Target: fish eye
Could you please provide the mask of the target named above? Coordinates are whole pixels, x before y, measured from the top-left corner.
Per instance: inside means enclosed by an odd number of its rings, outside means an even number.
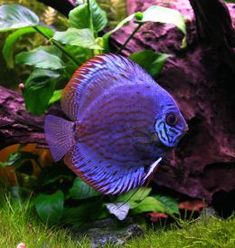
[[[177,124],[178,120],[178,116],[174,113],[170,112],[172,113],[168,113],[166,116],[166,123],[171,126],[173,126]]]

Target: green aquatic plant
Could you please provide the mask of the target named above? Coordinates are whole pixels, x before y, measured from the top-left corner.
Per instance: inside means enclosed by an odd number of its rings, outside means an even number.
[[[50,227],[42,223],[41,223],[39,219],[35,218],[33,209],[31,205],[31,199],[29,199],[22,204],[16,201],[12,201],[10,197],[0,198],[0,245],[3,247],[15,247],[21,242],[25,243],[26,247],[40,247],[61,248],[65,247],[76,248],[83,247],[81,248],[90,247],[90,241],[85,236],[81,236],[79,239],[75,239],[69,230],[65,229],[61,229],[54,227]]]
[[[73,248],[82,248],[91,247],[91,242],[89,238],[84,236],[75,237],[73,233],[67,229],[63,228],[50,227],[42,223],[36,218],[34,218],[33,211],[29,200],[21,204],[18,202],[12,202],[9,198],[0,199],[0,245],[3,247],[16,247],[17,243],[24,242],[27,247],[39,247],[62,248],[66,247]],[[214,217],[199,218],[193,222],[183,221],[180,226],[173,225],[167,228],[163,226],[156,229],[151,228],[146,231],[144,235],[131,239],[124,245],[121,247],[131,248],[168,247],[166,248],[185,247],[190,247],[194,248],[203,247],[220,247],[233,248],[235,243],[235,217],[231,216],[229,219],[225,220]],[[108,244],[104,247],[117,247],[113,244]]]
[[[16,152],[10,154],[6,161],[0,163],[0,168],[14,168],[16,176],[16,185],[13,186],[4,184],[7,190],[0,192],[0,198],[11,191],[11,201],[21,204],[25,204],[25,202],[34,208],[41,221],[49,226],[56,225],[74,225],[80,228],[90,222],[112,216],[120,220],[126,219],[129,215],[136,216],[150,212],[164,213],[170,216],[179,216],[179,205],[177,199],[166,196],[153,193],[150,187],[142,187],[117,196],[109,197],[104,197],[83,181],[77,177],[67,168],[60,164],[53,166],[44,167],[40,162],[38,155],[23,150],[24,146],[20,146]],[[40,174],[37,178],[35,174],[35,165],[40,170]]]
[[[97,54],[109,52],[109,39],[112,34],[129,22],[133,21],[137,23],[137,27],[128,38],[119,51],[125,48],[129,41],[144,23],[149,22],[171,23],[177,26],[186,35],[186,30],[184,20],[182,16],[178,11],[157,6],[152,6],[142,13],[133,14],[121,21],[113,29],[102,35],[99,34],[108,24],[107,14],[99,6],[95,0],[84,1],[69,13],[67,30],[59,31],[53,27],[41,22],[39,17],[31,10],[21,5],[15,4],[0,6],[0,32],[10,32],[5,42],[3,49],[3,56],[8,67],[12,68],[17,65],[22,65],[30,67],[31,74],[27,78],[24,83],[23,95],[25,100],[26,108],[31,112],[38,115],[43,114],[48,107],[54,94],[58,97],[59,87],[63,87],[77,67],[90,58]],[[36,33],[40,35],[45,39],[41,44],[31,50],[21,51],[15,55],[14,52],[15,43],[21,39],[24,35],[31,35]],[[144,62],[142,59],[146,57],[146,59],[151,52],[155,57],[152,64],[155,69],[151,74],[156,76],[161,70],[156,68],[161,68],[168,56],[159,54],[157,58],[153,51],[147,51],[140,54],[136,54],[130,57],[138,63],[141,55],[141,65],[148,64],[149,60]],[[149,70],[146,65],[145,69]],[[170,13],[171,18],[168,17]]]

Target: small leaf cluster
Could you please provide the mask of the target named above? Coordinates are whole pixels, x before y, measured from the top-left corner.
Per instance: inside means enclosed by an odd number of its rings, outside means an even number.
[[[100,194],[80,179],[79,178],[75,178],[72,186],[66,194],[61,189],[52,194],[39,194],[35,199],[34,204],[38,215],[44,223],[53,224],[67,224],[77,226],[79,227],[87,225],[87,223],[104,218],[110,217],[110,214],[115,216],[119,220],[125,220],[128,214],[133,216],[145,213],[152,212],[165,213],[169,215],[178,215],[179,213],[178,203],[176,199],[167,196],[159,195],[150,195],[151,188],[142,187],[116,197],[106,197],[102,199]],[[71,199],[76,206],[69,205]]]

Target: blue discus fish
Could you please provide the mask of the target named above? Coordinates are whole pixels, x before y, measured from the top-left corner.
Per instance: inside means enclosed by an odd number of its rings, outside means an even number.
[[[156,83],[139,65],[124,57],[112,54],[95,56],[79,68],[78,68],[63,91],[61,102],[62,109],[68,118],[66,119],[51,115],[47,115],[45,121],[45,134],[50,150],[55,161],[64,158],[65,163],[80,177],[97,190],[105,194],[118,194],[142,185],[153,172],[168,149],[174,147],[187,130],[187,125],[176,103],[170,94]]]

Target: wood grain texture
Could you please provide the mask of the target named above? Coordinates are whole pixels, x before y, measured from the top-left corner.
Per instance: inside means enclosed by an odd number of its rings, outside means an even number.
[[[26,111],[24,104],[24,101],[21,95],[15,91],[0,86],[0,149],[10,145],[20,143],[24,144],[31,143],[36,143],[39,145],[45,146],[46,144],[43,131],[43,121],[44,117],[39,117],[33,116]]]

